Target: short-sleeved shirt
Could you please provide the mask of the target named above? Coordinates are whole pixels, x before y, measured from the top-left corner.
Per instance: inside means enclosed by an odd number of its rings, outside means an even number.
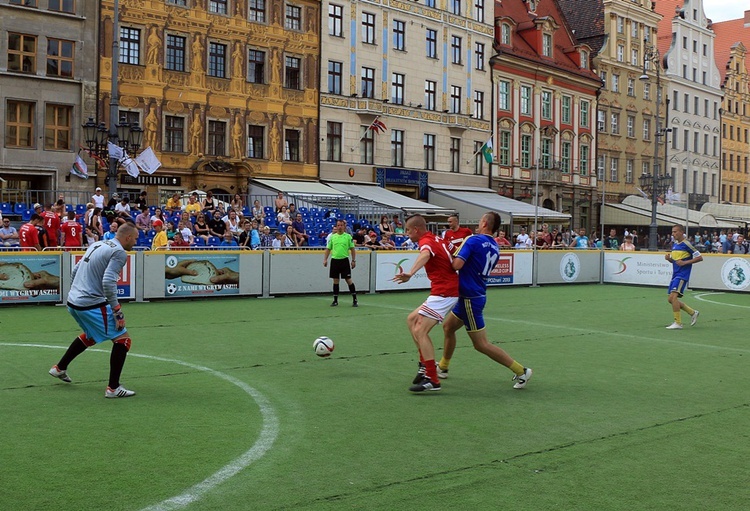
[[[26,223],[19,229],[20,247],[36,247],[36,245],[40,244],[38,232],[36,226],[30,223]]]
[[[459,227],[459,229],[455,231],[451,229],[447,229],[443,234],[443,240],[452,243],[456,247],[460,246],[461,243],[467,238],[473,234],[470,228],[463,227]]]
[[[458,252],[456,257],[464,260],[464,265],[458,273],[459,281],[459,295],[463,298],[474,298],[486,295],[487,280],[499,257],[499,247],[491,236],[483,234],[467,237]]]
[[[670,256],[674,262],[672,263],[673,269],[673,279],[677,278],[685,280],[689,280],[692,268],[692,265],[688,265],[680,266],[676,264],[676,261],[693,259],[700,256],[700,252],[688,241],[686,239],[682,241],[673,243],[672,250]]]
[[[63,224],[61,229],[65,237],[64,242],[65,247],[81,247],[81,240],[80,235],[82,231],[83,227],[77,222],[73,220],[69,220]]]
[[[82,259],[78,262],[73,271],[73,277],[70,290],[67,299],[69,305],[85,309],[108,304],[112,307],[117,306],[117,282],[121,271],[127,260],[127,254],[118,239],[99,241],[91,245]]]
[[[46,211],[42,214],[44,221],[44,227],[47,233],[47,239],[51,246],[56,246],[59,237],[60,225],[60,218],[55,212],[51,211]]]
[[[330,236],[327,244],[327,248],[331,253],[331,259],[341,259],[348,258],[351,249],[355,247],[355,245],[351,235],[347,233],[335,233]]]
[[[584,249],[589,248],[589,240],[587,236],[580,236],[580,235],[575,237],[575,248],[578,249]]]
[[[420,252],[425,251],[430,252],[430,258],[425,265],[425,269],[431,282],[431,295],[447,297],[455,297],[459,296],[458,276],[452,265],[452,258],[447,243],[441,238],[430,232],[426,232],[419,240],[418,243]]]
[[[168,244],[168,238],[166,232],[162,230],[162,231],[158,232],[153,239],[151,249],[154,250],[161,248],[165,248]]]

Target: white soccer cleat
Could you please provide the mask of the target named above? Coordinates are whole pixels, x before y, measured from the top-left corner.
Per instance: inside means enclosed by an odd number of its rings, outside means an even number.
[[[56,364],[48,371],[50,375],[59,379],[64,382],[69,383],[72,381],[65,370],[60,370]]]
[[[700,313],[698,310],[694,310],[694,312],[691,316],[691,326],[693,326],[697,323],[698,317]]]
[[[436,364],[436,368],[437,374],[440,379],[447,379],[448,377],[449,370],[448,369],[444,369],[444,370],[440,368],[439,364]]]
[[[105,394],[105,398],[121,398],[134,396],[136,392],[126,389],[121,385],[114,389],[107,387]]]
[[[524,368],[524,373],[521,375],[515,375],[512,380],[516,382],[513,387],[515,389],[524,389],[528,381],[532,376],[532,370],[529,368]]]
[[[666,327],[666,329],[674,330],[677,329],[683,329],[683,325],[679,323],[675,322],[672,323],[672,324]]]

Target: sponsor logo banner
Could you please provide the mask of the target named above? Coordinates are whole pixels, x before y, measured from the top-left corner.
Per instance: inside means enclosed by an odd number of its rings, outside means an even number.
[[[11,255],[0,258],[0,304],[15,303],[58,302],[62,301],[60,285],[61,265],[60,255]]]
[[[128,254],[126,263],[119,275],[117,285],[118,300],[135,299],[135,288],[134,284],[135,274],[135,254]],[[83,258],[84,254],[85,253],[77,253],[73,255],[73,267]]]
[[[168,255],[165,259],[165,297],[232,295],[239,294],[239,254],[222,253],[212,254]]]

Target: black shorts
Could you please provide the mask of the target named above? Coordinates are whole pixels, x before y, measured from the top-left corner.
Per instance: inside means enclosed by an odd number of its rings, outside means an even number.
[[[351,271],[350,262],[349,258],[344,258],[342,259],[331,259],[330,264],[329,277],[334,279],[339,278],[347,279],[351,278]]]

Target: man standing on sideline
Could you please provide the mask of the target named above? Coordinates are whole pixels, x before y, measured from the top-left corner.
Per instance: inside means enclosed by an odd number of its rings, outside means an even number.
[[[460,226],[458,215],[455,214],[448,217],[449,228],[444,231],[442,238],[447,242],[449,242],[458,248],[465,238],[473,234],[471,229]]]
[[[68,365],[89,347],[109,339],[113,341],[110,363],[109,383],[105,391],[105,398],[120,398],[134,396],[135,392],[127,389],[120,384],[120,377],[127,354],[131,346],[131,339],[125,328],[125,319],[117,298],[117,282],[121,271],[127,260],[127,251],[132,249],[138,238],[138,231],[130,222],[119,226],[115,240],[99,241],[90,246],[83,257],[73,269],[71,288],[68,294],[67,303],[68,310],[83,331],[72,343],[59,362],[49,370],[49,374],[67,383],[72,382],[67,373]]]
[[[606,240],[605,248],[613,250],[620,250],[620,243],[616,233],[616,229],[612,228],[609,235]]]
[[[693,309],[680,300],[688,286],[692,265],[703,260],[699,251],[686,239],[684,229],[680,224],[672,227],[672,234],[674,241],[671,252],[664,255],[665,259],[673,265],[673,274],[668,290],[668,301],[672,306],[675,321],[666,329],[682,329],[681,309],[691,316],[691,326],[695,325],[699,315],[699,311]]]
[[[61,228],[62,234],[61,245],[68,248],[72,247],[80,249],[83,245],[83,237],[82,232],[84,227],[75,220],[76,215],[74,211],[67,212],[67,220],[62,224]],[[112,225],[116,226],[117,222],[113,222]]]
[[[589,249],[589,240],[587,236],[586,237],[586,232],[585,228],[579,228],[579,235],[574,238],[569,246],[578,249]]]
[[[336,224],[336,231],[329,237],[324,254],[323,266],[327,268],[329,255],[331,258],[331,264],[329,273],[329,277],[333,280],[333,301],[330,306],[338,306],[338,299],[340,288],[340,278],[344,278],[349,288],[353,300],[352,307],[358,307],[358,303],[355,285],[351,278],[351,270],[356,267],[356,249],[351,235],[345,232],[345,224],[344,220],[338,220]],[[351,265],[350,267],[349,255],[351,253]]]
[[[516,361],[504,350],[488,341],[482,312],[486,303],[486,294],[487,280],[499,257],[499,248],[493,237],[493,233],[499,228],[501,219],[497,212],[486,212],[481,219],[476,234],[465,240],[452,262],[452,268],[458,271],[459,287],[459,300],[443,324],[443,330],[445,335],[443,356],[437,370],[439,378],[448,378],[448,367],[456,345],[456,331],[464,326],[476,350],[508,368],[515,373],[513,380],[515,389],[523,389],[532,375],[532,370],[525,367]]]
[[[54,210],[54,204],[45,205],[44,212],[42,213],[43,223],[47,238],[48,246],[53,247],[59,246],[60,228],[60,218]]]
[[[38,226],[40,229],[44,221],[40,215],[35,213],[31,215],[31,217],[28,223],[22,225],[19,231],[20,246],[23,248],[34,248],[38,251],[41,251],[43,247],[40,238]]]
[[[422,305],[410,313],[407,319],[408,327],[419,353],[419,370],[409,390],[413,392],[439,391],[441,387],[438,377],[433,343],[429,335],[430,330],[449,313],[458,300],[458,276],[451,265],[452,259],[446,242],[428,231],[425,219],[420,215],[413,215],[406,220],[406,235],[419,245],[419,255],[409,272],[401,272],[394,277],[392,281],[400,283],[408,282],[414,274],[424,267],[431,282],[430,294]]]

